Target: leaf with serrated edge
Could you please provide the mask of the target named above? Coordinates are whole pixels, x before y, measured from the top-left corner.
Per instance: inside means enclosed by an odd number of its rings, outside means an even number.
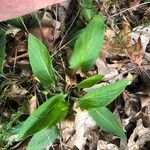
[[[90,109],[88,108],[100,107],[108,105],[110,103],[122,93],[127,85],[128,85],[128,80],[124,79],[108,85],[92,90],[83,96],[84,97],[80,99],[79,104],[81,108]]]
[[[31,34],[29,34],[28,39],[28,50],[30,62],[33,72],[38,78],[41,82],[45,88],[50,88],[55,82],[55,78],[54,69],[52,63],[51,58],[49,54],[48,50],[45,46],[41,41]]]
[[[54,127],[50,128],[45,128],[35,134],[34,135],[31,139],[27,147],[27,150],[43,150],[49,145],[53,144],[53,143],[59,136],[59,132],[58,128]]]
[[[77,83],[77,87],[82,88],[87,88],[92,86],[100,82],[100,80],[101,82],[104,77],[103,75],[95,75],[90,77],[89,77],[78,84]]]
[[[2,29],[0,29],[0,73],[3,73],[3,68],[5,55],[6,41],[6,34],[4,30]]]
[[[100,107],[96,108],[93,108],[89,110],[89,113],[90,115],[103,130],[109,133],[111,133],[115,135],[116,135],[122,139],[126,139],[126,137],[125,133],[122,128],[120,124],[117,120],[113,113],[108,109],[105,107]]]
[[[55,125],[63,119],[64,119],[68,111],[68,106],[67,102],[65,102],[63,94],[60,94],[52,97],[40,106],[36,111],[31,114],[23,124],[22,128],[21,128],[19,133],[17,137],[17,141],[18,141],[30,136],[44,128],[48,126],[51,127]]]
[[[75,69],[75,70],[80,68],[83,72],[88,71],[92,66],[95,62],[98,56],[103,43],[104,38],[104,34],[105,30],[104,20],[103,16],[102,16],[98,14],[92,19],[85,29],[81,33],[76,41],[75,46],[73,51],[69,62],[70,66],[70,68]]]

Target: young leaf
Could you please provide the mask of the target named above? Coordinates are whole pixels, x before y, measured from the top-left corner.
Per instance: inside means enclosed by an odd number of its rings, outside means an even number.
[[[120,124],[117,120],[113,113],[108,109],[105,107],[100,107],[96,108],[93,108],[89,110],[89,113],[90,115],[103,130],[109,133],[111,133],[115,135],[116,135],[122,139],[126,139],[126,136]]]
[[[33,136],[29,143],[27,147],[27,150],[43,150],[49,145],[53,144],[53,143],[59,136],[59,132],[58,128],[54,127],[50,128],[45,128],[40,131]]]
[[[83,31],[79,36],[77,40],[69,62],[70,64],[70,68],[75,69],[81,68],[82,71],[88,71],[92,66],[95,63],[96,59],[98,56],[103,43],[105,29],[104,20],[103,16],[102,16],[98,14],[94,17]]]
[[[47,49],[43,43],[34,36],[31,34],[29,34],[28,41],[28,50],[30,62],[33,72],[38,78],[42,83],[45,88],[50,88],[55,81],[56,80],[55,77],[54,71],[50,55],[49,54]]]
[[[41,105],[35,112],[34,111],[23,124],[22,128],[21,128],[17,138],[17,142],[18,141],[30,136],[44,128],[48,126],[51,127],[55,125],[63,119],[64,119],[68,111],[68,105],[66,101],[64,100],[64,96],[61,94],[54,96]]]
[[[102,87],[95,90],[92,90],[83,96],[84,97],[80,99],[79,104],[81,108],[90,109],[88,108],[100,107],[108,105],[110,103],[122,93],[127,85],[128,85],[128,80],[124,79],[125,80],[121,80],[116,82]]]
[[[84,80],[77,85],[77,87],[82,88],[87,88],[92,86],[96,84],[101,81],[104,77],[103,75],[95,75],[93,76],[88,78]]]
[[[3,73],[3,67],[5,55],[6,39],[6,34],[4,30],[2,29],[0,29],[0,73]]]
[[[93,8],[93,6],[94,0],[78,0],[79,3],[81,8],[81,13],[87,21],[90,21],[96,14],[96,12]]]

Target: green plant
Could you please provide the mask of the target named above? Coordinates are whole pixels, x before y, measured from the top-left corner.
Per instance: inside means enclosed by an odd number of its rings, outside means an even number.
[[[0,29],[0,73],[3,73],[3,67],[5,55],[6,39],[6,32],[2,29]]]
[[[83,72],[87,71],[92,67],[96,60],[98,56],[103,43],[104,38],[104,34],[105,30],[104,20],[103,16],[98,14],[92,19],[85,29],[81,33],[76,41],[75,46],[70,59],[69,63],[71,68],[75,70],[79,69],[80,68]]]
[[[78,0],[79,6],[81,9],[81,13],[84,18],[88,21],[90,21],[96,14],[96,12],[93,7],[94,0]]]
[[[40,11],[36,13],[33,14],[35,15],[32,15],[30,19],[23,17],[18,17],[7,21],[7,23],[15,27],[22,29],[27,28],[31,28],[35,26],[37,23],[38,25],[38,21],[39,21],[43,18],[44,14],[44,12],[40,12]]]
[[[69,108],[69,103],[65,101],[66,94],[61,93],[55,95],[50,98],[44,103],[34,112],[30,115],[28,119],[24,122],[21,128],[17,137],[17,141],[19,141],[33,135],[33,136],[28,146],[27,150],[34,150],[36,144],[40,143],[40,147],[36,148],[39,150],[42,150],[49,144],[53,142],[59,135],[58,129],[56,127],[57,123],[58,123],[65,118],[68,112]],[[91,116],[103,130],[118,136],[123,139],[127,137],[126,136],[121,126],[113,114],[106,106],[112,102],[116,97],[120,95],[128,84],[128,80],[125,79],[120,81],[104,86],[95,90],[90,91],[82,97],[77,99],[78,107],[87,111],[88,111]],[[87,71],[91,68],[95,61],[98,56],[101,47],[103,42],[105,29],[104,20],[102,16],[98,14],[93,18],[87,26],[80,34],[76,42],[75,47],[72,54],[69,62],[72,69],[76,70],[80,68],[83,71]],[[47,49],[42,42],[35,37],[29,33],[28,40],[28,46],[30,63],[34,74],[36,75],[47,91],[54,86],[56,82],[56,78],[55,71],[52,64],[52,61]],[[104,75],[95,75],[84,80],[80,83],[74,86],[79,88],[79,90],[86,87],[90,87],[102,81]]]

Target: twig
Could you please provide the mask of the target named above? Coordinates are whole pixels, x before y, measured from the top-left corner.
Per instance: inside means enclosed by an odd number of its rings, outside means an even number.
[[[65,34],[60,42],[59,47],[60,48],[66,36],[70,30],[77,18],[79,14],[80,10],[79,10],[76,15],[73,21],[70,26],[67,30]]]
[[[119,15],[125,12],[133,9],[147,4],[150,4],[150,2],[147,2],[137,5],[134,6],[126,9],[122,11],[120,11],[120,12],[115,14],[109,17],[114,17]]]

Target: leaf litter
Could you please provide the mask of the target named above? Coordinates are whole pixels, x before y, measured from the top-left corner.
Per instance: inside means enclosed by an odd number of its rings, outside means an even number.
[[[59,46],[60,42],[64,44],[67,38],[61,41],[67,32],[71,33],[75,29],[78,22],[75,22],[72,26],[71,22],[74,20],[79,8],[74,0],[73,0],[44,9],[46,16],[31,28],[27,27],[28,31],[34,34],[38,38],[42,40],[48,48],[51,55],[53,55],[52,59],[55,69],[59,75],[60,79],[59,89],[55,87],[47,94],[31,73],[31,68],[29,67],[26,43],[26,31],[21,29],[17,29],[11,35],[8,40],[9,45],[4,67],[4,76],[1,77],[1,99],[0,104],[2,116],[0,129],[13,119],[12,126],[20,121],[24,121],[27,113],[27,109],[32,112],[37,108],[37,104],[41,105],[48,95],[52,95],[63,90],[67,91],[77,83],[96,72],[105,76],[103,82],[95,85],[100,87],[114,81],[120,80],[130,74],[133,78],[132,84],[128,86],[121,96],[116,99],[119,100],[112,103],[108,106],[113,113],[118,112],[117,117],[123,125],[127,136],[127,140],[121,140],[116,137],[105,132],[98,128],[93,119],[89,116],[87,112],[76,109],[60,124],[61,134],[61,140],[56,140],[53,145],[51,145],[47,148],[60,149],[67,149],[92,150],[127,149],[132,150],[149,149],[150,129],[150,66],[149,68],[150,62],[150,27],[148,22],[150,5],[138,0],[134,0],[130,2],[124,1],[116,2],[112,0],[105,1],[98,1],[98,7],[94,8],[99,11],[100,9],[105,18],[107,26],[104,43],[101,54],[96,61],[96,65],[92,67],[89,72],[81,74],[79,70],[75,73],[70,71],[67,66],[68,60],[68,55],[72,49],[67,44],[60,48]],[[75,87],[70,94],[72,100],[88,90],[83,87],[78,94]],[[20,149],[18,144],[18,148],[13,141],[8,142],[4,140],[2,146],[3,148],[5,141],[8,148],[15,148]],[[80,14],[78,15],[77,20],[82,27],[87,23]],[[7,25],[8,30],[12,30],[14,27]],[[4,139],[7,134],[3,132]],[[27,143],[26,141],[23,147],[26,147]],[[66,29],[71,26],[71,30]],[[89,90],[94,89],[94,85],[92,88],[88,89]],[[19,115],[15,112],[19,111]],[[30,102],[27,105],[26,101]],[[10,127],[6,125],[7,129]]]

